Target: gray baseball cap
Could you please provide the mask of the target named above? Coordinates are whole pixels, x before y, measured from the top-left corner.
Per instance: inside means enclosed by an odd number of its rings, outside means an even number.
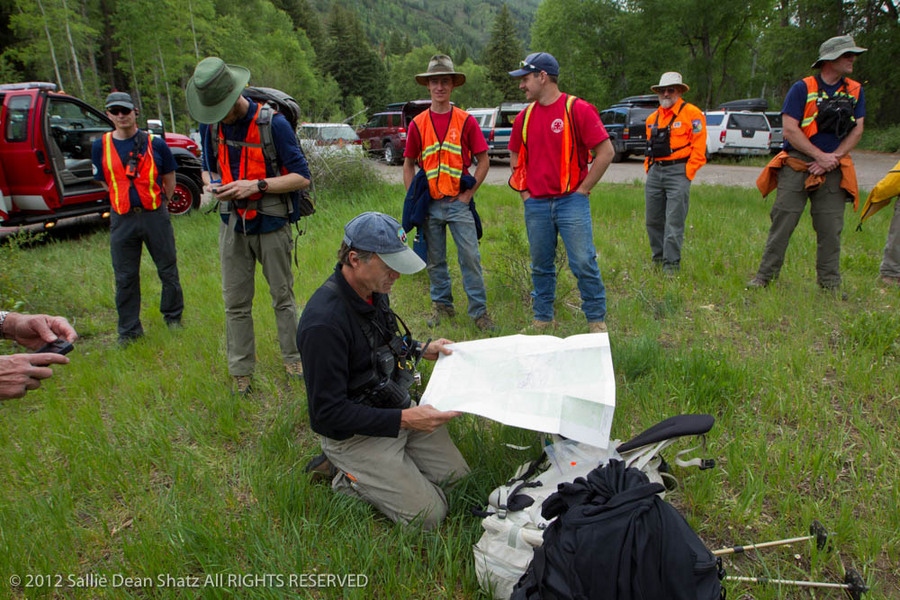
[[[134,104],[132,98],[129,94],[122,92],[112,92],[106,97],[105,106],[108,109],[115,106],[123,107],[132,110],[134,109]]]
[[[867,51],[867,49],[856,46],[853,37],[849,35],[843,35],[830,38],[821,44],[817,61],[812,66],[812,68],[820,68],[823,62],[834,60],[846,53],[860,54]]]
[[[397,220],[385,214],[376,212],[366,212],[357,216],[345,225],[343,241],[352,249],[364,251],[374,252],[392,269],[402,274],[412,274],[421,270],[427,265],[408,245],[406,232]]]

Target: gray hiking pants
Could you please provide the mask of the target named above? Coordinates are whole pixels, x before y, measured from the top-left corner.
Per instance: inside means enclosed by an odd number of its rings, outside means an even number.
[[[345,440],[336,440],[320,436],[322,450],[339,471],[332,483],[333,490],[367,501],[395,522],[405,523],[416,522],[425,530],[437,527],[448,513],[448,501],[441,486],[451,484],[471,471],[466,462],[450,438],[446,427],[442,426],[432,433],[410,430],[401,430],[397,438],[357,435]]]
[[[226,319],[227,356],[229,372],[231,376],[244,376],[253,374],[256,358],[252,306],[255,288],[256,262],[261,263],[263,273],[268,283],[275,315],[278,339],[284,364],[301,361],[296,342],[298,320],[291,267],[292,236],[289,224],[271,233],[246,235],[235,231],[233,224],[221,223],[219,233],[219,248],[222,276],[222,288]]]
[[[894,214],[891,222],[885,247],[882,262],[880,266],[880,274],[887,277],[900,278],[900,199],[894,200]]]
[[[688,213],[691,181],[686,177],[686,163],[670,165],[657,162],[652,165],[647,174],[645,189],[645,203],[646,225],[651,251],[652,261],[675,266],[680,265],[686,218]]]

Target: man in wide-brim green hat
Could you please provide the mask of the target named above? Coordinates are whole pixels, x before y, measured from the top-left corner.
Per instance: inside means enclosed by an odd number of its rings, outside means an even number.
[[[209,57],[198,63],[186,90],[187,105],[191,115],[200,122],[204,191],[213,195],[218,202],[220,216],[219,247],[226,318],[226,348],[229,372],[233,379],[233,392],[249,394],[256,356],[252,311],[256,262],[263,264],[263,273],[269,285],[282,357],[288,377],[302,378],[302,365],[296,343],[297,306],[294,294],[290,255],[293,246],[290,223],[298,202],[296,192],[310,186],[309,169],[292,127],[286,118],[268,105],[256,102],[241,94],[250,79],[250,71],[243,67],[225,64],[219,57]],[[265,150],[273,150],[277,157],[272,161]]]

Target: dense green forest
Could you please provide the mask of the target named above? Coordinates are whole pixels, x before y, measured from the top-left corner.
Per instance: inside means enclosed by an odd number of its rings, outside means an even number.
[[[893,76],[892,54],[900,47],[900,0],[617,0],[510,0],[503,4],[474,0],[105,0],[0,0],[0,81],[52,80],[66,91],[98,105],[111,88],[132,92],[146,117],[160,117],[182,131],[192,126],[184,106],[184,88],[197,61],[211,54],[252,69],[252,84],[279,87],[298,98],[306,120],[361,120],[387,103],[422,97],[426,91],[412,81],[434,52],[448,52],[468,77],[467,85],[454,92],[454,100],[463,107],[488,106],[522,96],[506,75],[529,50],[551,51],[561,62],[560,86],[602,107],[622,97],[647,92],[665,70],[680,70],[691,87],[688,98],[705,109],[741,97],[763,97],[777,110],[790,83],[809,73],[820,43],[835,34],[850,33],[869,51],[857,61],[854,77],[865,84],[870,128],[900,123],[900,82]]]

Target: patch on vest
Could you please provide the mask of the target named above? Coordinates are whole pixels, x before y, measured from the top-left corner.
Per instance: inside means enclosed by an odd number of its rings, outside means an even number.
[[[563,130],[563,119],[557,117],[551,124],[551,129],[553,133],[561,133]]]
[[[459,141],[459,135],[457,131],[456,130],[452,130],[448,132],[447,136],[451,142],[458,143]]]
[[[694,119],[696,120],[692,120],[692,129],[693,133],[698,133],[702,130],[702,126],[701,121],[700,119]]]

